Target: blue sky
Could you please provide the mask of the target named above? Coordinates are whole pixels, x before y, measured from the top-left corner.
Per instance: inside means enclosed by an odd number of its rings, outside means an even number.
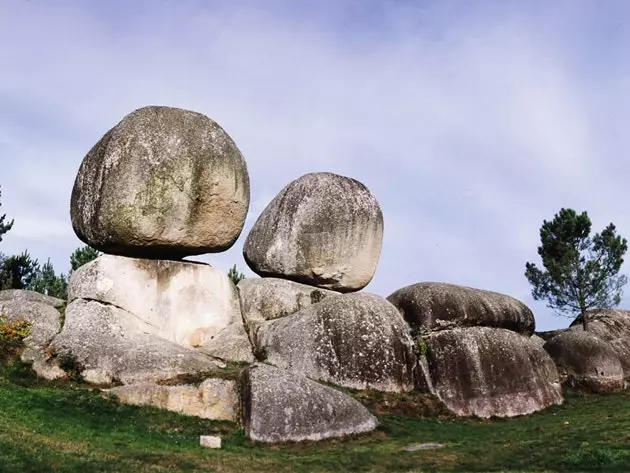
[[[365,182],[381,203],[385,220],[384,246],[376,276],[366,290],[385,296],[402,286],[423,281],[442,281],[502,292],[523,300],[534,310],[539,330],[567,326],[569,320],[553,316],[542,302],[533,302],[523,273],[526,261],[538,261],[539,226],[564,206],[589,211],[595,231],[614,221],[622,235],[630,236],[630,215],[626,208],[626,179],[629,174],[630,63],[627,21],[630,5],[623,1],[510,2],[422,1],[85,1],[0,0],[0,160],[1,212],[16,220],[14,228],[0,244],[0,251],[9,255],[26,249],[43,262],[49,256],[58,271],[67,271],[70,253],[80,244],[69,223],[69,199],[76,172],[84,155],[105,132],[132,110],[149,104],[181,107],[204,113],[219,122],[234,139],[248,161],[253,199],[243,235],[230,251],[200,258],[226,270],[233,264],[246,269],[241,253],[244,238],[262,209],[289,181],[309,172],[330,170]],[[621,304],[630,309],[630,297]]]

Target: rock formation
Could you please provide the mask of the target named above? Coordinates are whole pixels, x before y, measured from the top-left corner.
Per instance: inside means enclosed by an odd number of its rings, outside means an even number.
[[[343,292],[356,291],[366,286],[374,275],[381,251],[383,232],[383,219],[379,204],[367,188],[360,181],[330,173],[312,173],[301,177],[284,188],[263,211],[248,235],[243,252],[246,261],[250,268],[259,275],[288,279],[318,287]]]
[[[72,193],[71,216],[74,230],[82,241],[106,253],[135,257],[178,259],[186,256],[226,250],[233,245],[242,230],[249,205],[250,191],[246,163],[236,145],[223,129],[211,119],[199,113],[175,108],[150,106],[134,111],[106,133],[85,157],[79,169]]]
[[[256,341],[259,352],[263,352],[266,360],[277,366],[318,380],[330,382],[350,388],[399,392],[411,390],[414,386],[414,371],[416,360],[408,326],[393,306],[380,296],[364,293],[329,296],[321,302],[309,306],[294,314],[265,322],[258,331]]]
[[[563,382],[572,387],[594,392],[612,392],[622,390],[625,385],[622,365],[612,346],[604,340],[589,332],[574,330],[569,330],[558,335],[545,343],[544,348],[551,356],[555,362]]]
[[[332,388],[321,385],[303,376],[264,364],[256,363],[245,370],[242,383],[243,390],[242,399],[243,422],[246,434],[252,440],[269,443],[292,441],[317,440],[371,431],[377,427],[377,420],[365,407],[355,400]]]
[[[530,309],[514,298],[498,293],[442,283],[419,283],[400,289],[388,297],[411,326],[418,358],[417,384],[420,389],[436,394],[457,415],[475,415],[481,417],[523,415],[563,401],[557,370],[553,361],[538,342],[529,339],[535,328],[533,315]]]
[[[508,329],[519,333],[531,335],[534,331],[535,323],[533,313],[525,304],[507,295],[451,284],[428,282],[410,285],[395,292],[387,298],[393,304],[397,307],[411,326],[416,330],[422,333],[427,333],[432,331],[460,327],[483,326]]]

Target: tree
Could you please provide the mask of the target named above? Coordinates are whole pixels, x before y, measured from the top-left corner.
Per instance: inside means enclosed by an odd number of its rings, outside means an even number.
[[[57,277],[52,264],[49,259],[37,272],[35,276],[29,285],[28,289],[44,294],[62,299],[67,299],[67,291],[68,285],[66,276],[63,273]]]
[[[0,289],[23,289],[29,286],[31,282],[36,276],[39,269],[39,264],[37,260],[33,260],[26,250],[21,254],[8,257],[3,259],[0,269]]]
[[[236,285],[242,280],[246,278],[244,274],[239,272],[236,267],[236,263],[228,272],[228,276],[233,282]]]
[[[5,224],[6,214],[2,214],[1,216],[0,214],[0,243],[2,240],[2,236],[6,233],[12,228],[14,221],[15,220],[7,221]],[[1,196],[1,190],[0,192],[0,198]],[[1,202],[0,205],[1,207]]]
[[[88,245],[78,248],[73,252],[70,258],[71,268],[71,273],[76,270],[80,267],[89,262],[99,257],[101,254],[98,250]]]
[[[573,209],[563,209],[550,221],[544,221],[540,231],[541,245],[538,250],[544,269],[540,269],[533,263],[526,263],[525,276],[533,287],[532,295],[535,300],[546,300],[548,307],[554,310],[557,314],[571,317],[580,316],[584,324],[588,323],[583,315],[587,310],[610,308],[619,304],[621,300],[622,288],[627,282],[627,276],[618,274],[623,263],[623,257],[627,250],[627,240],[616,234],[616,227],[611,223],[600,233],[590,237],[591,223],[586,211],[578,215]]]

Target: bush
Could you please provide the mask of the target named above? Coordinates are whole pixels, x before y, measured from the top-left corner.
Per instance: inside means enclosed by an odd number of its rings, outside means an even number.
[[[0,315],[0,361],[8,361],[19,356],[24,346],[23,340],[30,335],[32,328],[32,323],[20,317],[14,320],[8,320],[7,315]]]

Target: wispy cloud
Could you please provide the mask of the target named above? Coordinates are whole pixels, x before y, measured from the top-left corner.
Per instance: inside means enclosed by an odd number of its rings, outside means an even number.
[[[523,273],[525,261],[535,260],[539,225],[564,206],[590,211],[596,230],[613,220],[622,234],[630,235],[630,221],[623,198],[625,176],[630,173],[630,138],[624,128],[630,113],[630,61],[627,57],[628,36],[617,25],[630,8],[624,2],[476,2],[474,9],[465,2],[350,1],[296,2],[179,2],[89,3],[6,0],[0,19],[0,158],[3,211],[16,218],[16,227],[2,242],[3,253],[20,252],[26,245],[41,260],[50,255],[56,267],[66,270],[69,254],[79,243],[71,232],[68,210],[72,183],[82,157],[106,130],[135,108],[154,103],[189,108],[213,117],[232,135],[247,159],[252,186],[252,204],[244,233],[231,251],[202,258],[222,267],[245,266],[240,253],[246,233],[269,200],[291,180],[311,171],[334,171],[362,180],[380,200],[385,216],[385,241],[379,270],[368,290],[385,295],[406,284],[426,280],[440,280],[506,292],[532,304],[542,329],[567,323],[552,317],[541,303],[532,303]]]

